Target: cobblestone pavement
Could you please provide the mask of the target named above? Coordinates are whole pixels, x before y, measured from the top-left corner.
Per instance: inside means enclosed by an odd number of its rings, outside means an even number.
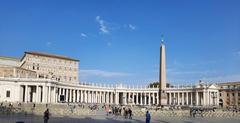
[[[145,117],[135,117],[132,119],[124,119],[122,116],[118,117],[110,115],[109,116],[103,115],[97,115],[93,116],[81,117],[76,118],[66,117],[50,117],[49,123],[144,123]],[[188,117],[182,118],[177,118],[163,117],[165,118],[157,117],[153,117],[152,119],[152,123],[239,123],[240,121],[240,119],[230,118],[186,118]],[[24,121],[24,123],[43,123],[43,119],[42,116],[35,116],[27,115],[29,116],[19,115],[0,115],[0,123],[16,123],[16,121]]]

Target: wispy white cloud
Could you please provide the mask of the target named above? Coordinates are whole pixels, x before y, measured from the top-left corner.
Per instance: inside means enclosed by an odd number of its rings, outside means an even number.
[[[130,76],[132,75],[128,73],[118,72],[113,72],[100,70],[94,69],[90,69],[86,70],[80,70],[79,72],[79,76],[84,77],[94,76],[101,77],[107,77],[105,78],[114,77],[123,77]]]
[[[84,38],[88,37],[87,36],[85,33],[81,33],[80,36]]]
[[[216,73],[216,71],[178,71],[174,69],[171,69],[166,71],[170,74],[179,75],[193,75],[194,74],[199,75],[199,74],[203,75],[207,74]]]
[[[128,24],[128,26],[131,30],[135,30],[136,28],[137,27],[131,24]]]
[[[52,45],[52,42],[46,42],[46,46],[49,47],[53,46]]]
[[[104,34],[110,33],[109,32],[109,31],[105,21],[104,20],[99,17],[101,16],[96,16],[96,21],[99,23],[100,27],[100,32]]]
[[[224,75],[220,76],[206,77],[200,79],[203,80],[213,82],[229,82],[240,81],[240,74],[233,74],[231,75]]]

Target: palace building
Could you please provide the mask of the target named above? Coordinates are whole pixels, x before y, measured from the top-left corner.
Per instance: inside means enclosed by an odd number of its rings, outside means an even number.
[[[218,83],[219,89],[219,96],[220,96],[219,100],[219,104],[221,107],[232,106],[240,106],[240,82],[227,82],[225,83]]]
[[[159,86],[153,87],[132,87],[121,84],[112,85],[100,84],[94,84],[79,82],[78,78],[79,60],[78,60],[63,56],[36,52],[25,52],[24,56],[20,59],[13,59],[5,57],[0,57],[0,101],[20,102],[49,103],[62,103],[66,102],[79,103],[103,103],[110,104],[133,105],[155,105],[168,106],[172,105],[183,106],[219,106],[219,93],[218,86],[214,84],[207,85],[206,83],[200,82],[193,86],[166,87],[166,69],[165,46],[162,41],[160,48],[160,65]]]

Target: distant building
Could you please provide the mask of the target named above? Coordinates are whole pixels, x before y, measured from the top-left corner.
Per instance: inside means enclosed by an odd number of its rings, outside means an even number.
[[[16,78],[37,78],[37,75],[35,71],[29,70],[23,68],[17,67],[9,67],[5,66],[7,67],[0,67],[0,77]]]
[[[37,76],[36,77],[36,73],[37,72],[33,71],[26,69],[20,67],[21,61],[20,63],[20,59],[11,57],[0,56],[0,77],[8,77],[25,78],[36,78]]]
[[[219,88],[219,97],[220,95],[219,101],[219,105],[223,107],[232,106],[240,106],[240,82],[228,82],[224,83],[220,83],[218,84]]]
[[[79,83],[78,82],[78,76],[79,60],[78,60],[63,56],[50,54],[46,53],[34,52],[25,52],[25,53],[21,60],[21,64],[20,67],[23,68],[34,71],[36,71],[38,79],[39,78],[41,78],[54,79],[58,81],[71,82]]]

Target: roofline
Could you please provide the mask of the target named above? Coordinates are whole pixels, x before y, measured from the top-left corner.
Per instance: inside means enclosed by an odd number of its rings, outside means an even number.
[[[37,55],[42,56],[56,58],[67,60],[69,60],[78,62],[81,60],[65,57],[67,56],[63,56],[52,54],[50,54],[38,52],[26,52],[28,51],[24,52],[24,56],[21,58],[21,62],[26,55],[27,54]]]

